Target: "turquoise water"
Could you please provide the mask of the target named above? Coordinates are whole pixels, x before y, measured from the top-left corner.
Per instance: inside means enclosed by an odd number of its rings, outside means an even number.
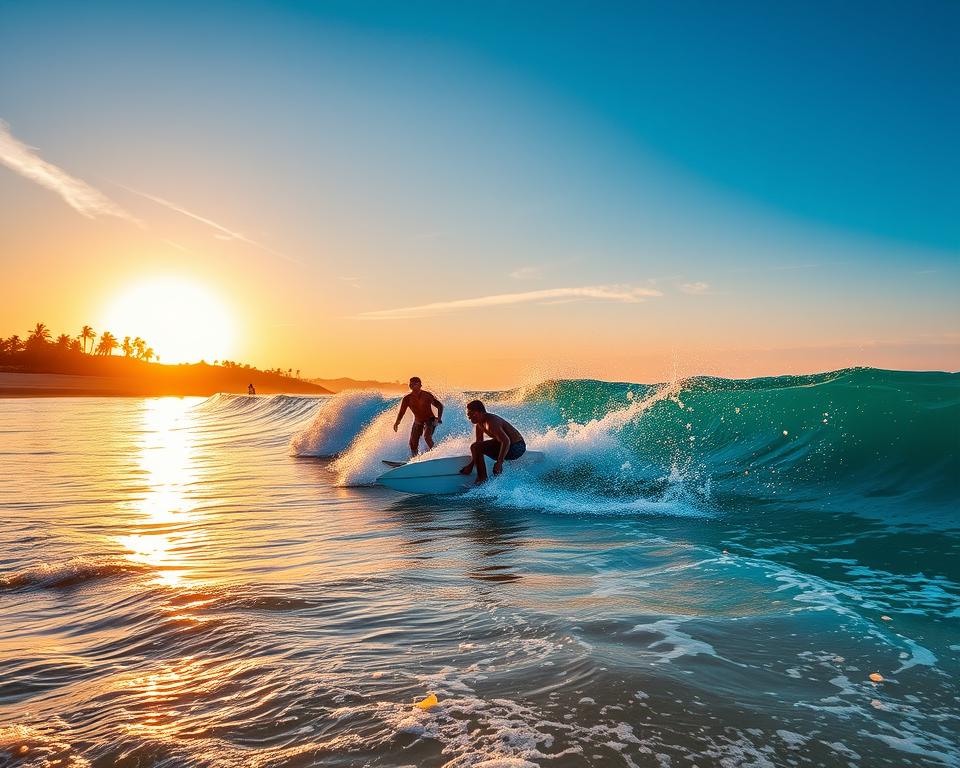
[[[960,631],[960,375],[852,370],[811,376],[741,381],[698,379],[657,386],[558,380],[504,393],[482,393],[491,409],[508,416],[548,459],[460,497],[409,498],[372,485],[385,459],[404,456],[405,434],[391,431],[397,403],[374,393],[348,393],[330,398],[217,396],[209,399],[32,399],[0,401],[0,765],[243,766],[849,766],[960,766]],[[434,456],[463,453],[470,432],[459,410],[472,393],[445,392],[448,414]],[[440,703],[427,711],[412,706],[431,692]]]

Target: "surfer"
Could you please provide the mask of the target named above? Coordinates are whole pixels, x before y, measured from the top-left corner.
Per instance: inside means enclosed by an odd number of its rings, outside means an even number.
[[[400,410],[393,428],[396,433],[408,407],[412,412],[414,417],[409,444],[412,456],[417,456],[419,452],[419,446],[421,435],[426,443],[428,451],[434,447],[433,435],[437,426],[442,424],[443,404],[431,393],[422,389],[422,383],[420,377],[413,377],[408,381],[411,392],[402,398]],[[435,406],[437,410],[437,414],[432,413]]]
[[[477,474],[476,484],[481,484],[487,480],[486,465],[482,456],[486,455],[495,460],[493,472],[496,476],[502,473],[504,460],[512,461],[520,458],[526,451],[525,441],[517,429],[502,417],[487,412],[483,403],[479,400],[474,400],[466,405],[468,420],[476,426],[476,440],[471,446],[472,461],[460,470],[461,474],[469,475],[476,466]],[[489,435],[491,439],[484,440],[484,435]]]
[[[248,395],[255,395],[256,393],[253,383],[249,383],[248,386]]]

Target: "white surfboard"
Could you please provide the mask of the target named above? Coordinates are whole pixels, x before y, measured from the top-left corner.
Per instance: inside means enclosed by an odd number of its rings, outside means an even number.
[[[407,493],[427,495],[460,493],[470,489],[476,480],[475,471],[468,475],[460,474],[460,469],[470,462],[470,456],[459,456],[412,462],[391,470],[380,476],[376,482],[391,489]],[[527,451],[520,459],[504,462],[504,474],[508,474],[512,467],[522,466],[542,461],[544,457],[543,452]],[[488,476],[492,479],[493,460],[486,457]]]

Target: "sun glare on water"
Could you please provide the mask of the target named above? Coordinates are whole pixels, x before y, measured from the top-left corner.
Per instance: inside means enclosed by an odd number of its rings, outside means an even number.
[[[187,280],[172,278],[155,278],[132,285],[120,294],[107,309],[98,332],[111,331],[121,342],[125,336],[141,336],[164,363],[197,362],[201,360],[211,361],[230,357],[233,339],[233,321],[225,304],[212,292],[200,284]]]

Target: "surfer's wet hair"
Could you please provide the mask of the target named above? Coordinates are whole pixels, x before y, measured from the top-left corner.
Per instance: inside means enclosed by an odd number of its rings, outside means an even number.
[[[473,400],[466,405],[466,411],[478,411],[484,413],[486,412],[484,404],[479,400]]]
[[[416,383],[417,384],[422,384],[421,380],[419,377],[415,376],[409,379],[409,383],[412,384]]]

